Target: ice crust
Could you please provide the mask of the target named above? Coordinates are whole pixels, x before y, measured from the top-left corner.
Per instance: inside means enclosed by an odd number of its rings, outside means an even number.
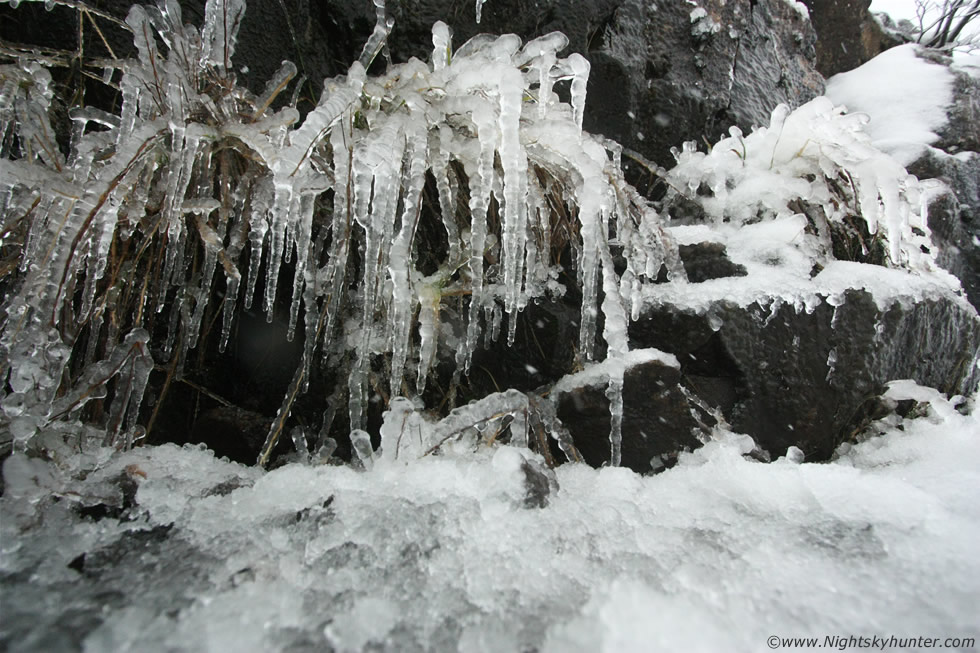
[[[683,455],[677,467],[650,478],[622,469],[566,465],[556,470],[559,489],[544,509],[525,509],[522,461],[535,459],[528,450],[511,447],[460,448],[407,465],[379,463],[368,473],[342,467],[291,464],[267,473],[217,460],[208,451],[171,445],[64,460],[60,466],[15,455],[4,464],[5,494],[0,500],[0,565],[6,597],[0,637],[12,651],[48,651],[52,642],[84,639],[84,650],[283,651],[309,648],[486,651],[760,650],[769,636],[896,635],[976,637],[980,570],[974,547],[980,533],[980,414],[963,415],[935,391],[901,381],[888,390],[894,399],[912,397],[929,402],[927,414],[842,452],[835,462],[809,465],[791,457],[766,465],[747,459],[751,439],[720,430],[702,450]],[[135,520],[79,518],[70,507],[112,501],[115,477],[128,473],[138,484]],[[171,523],[161,543],[141,545],[139,557],[119,554],[113,567],[98,566],[114,551]],[[84,574],[67,566],[85,552]],[[83,482],[67,478],[98,463]]]

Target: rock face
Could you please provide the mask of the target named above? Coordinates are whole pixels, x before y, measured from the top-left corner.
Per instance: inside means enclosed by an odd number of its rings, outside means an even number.
[[[856,68],[896,43],[884,31],[869,11],[871,0],[802,0],[809,10],[812,23],[817,35],[816,49],[818,70],[826,77]]]
[[[452,27],[456,47],[479,32],[516,33],[526,40],[558,30],[569,36],[569,50],[584,54],[592,64],[585,124],[588,130],[610,137],[663,165],[672,164],[670,149],[683,141],[717,137],[734,123],[746,129],[756,124],[767,124],[772,109],[781,101],[798,106],[823,91],[823,80],[815,68],[815,34],[808,20],[783,0],[736,1],[706,0],[696,5],[677,2],[652,3],[639,0],[548,0],[532,3],[515,0],[492,0],[483,6],[481,24],[476,24],[473,3],[429,0],[389,5],[396,26],[388,42],[393,60],[404,60],[411,56],[427,59],[431,54],[431,25],[441,19]],[[339,43],[359,43],[371,32],[375,20],[373,7],[367,2],[350,3],[333,1],[323,3],[324,30],[340,36]]]
[[[972,304],[980,309],[980,80],[955,69],[950,69],[955,77],[953,89],[953,101],[947,110],[948,122],[939,132],[940,140],[919,159],[908,167],[909,172],[922,179],[940,179],[949,189],[932,200],[929,210],[929,224],[934,239],[939,246],[939,264],[959,278]]]
[[[670,148],[686,140],[715,139],[734,124],[746,129],[767,123],[772,109],[782,101],[796,107],[823,92],[823,80],[813,67],[815,36],[809,21],[784,1],[738,2],[709,1],[696,8],[686,3],[652,3],[624,1],[603,31],[601,44],[589,53],[593,64],[594,90],[590,89],[594,128],[664,165],[671,165]]]
[[[483,6],[481,22],[477,25],[473,1],[421,0],[387,4],[395,26],[387,44],[393,61],[404,61],[413,56],[427,61],[431,55],[431,26],[440,19],[452,27],[456,47],[478,33],[515,33],[526,40],[558,30],[569,36],[569,50],[584,54],[592,64],[585,128],[616,140],[662,165],[672,165],[671,148],[686,140],[715,139],[734,124],[745,129],[767,123],[772,109],[782,101],[796,107],[823,92],[823,81],[816,69],[815,34],[809,20],[784,0],[699,0],[698,5],[680,2],[649,3],[644,0],[547,0],[531,3],[520,0],[491,0]],[[346,72],[376,24],[373,2],[286,0],[279,2],[250,2],[242,26],[235,61],[242,83],[259,93],[284,59],[292,60],[309,81],[301,96],[300,109],[318,99],[323,79]],[[11,41],[62,48],[76,40],[76,11],[61,6],[48,16],[39,4],[27,3],[15,10],[0,6],[0,36]],[[131,35],[104,20],[100,26],[118,57],[132,53]],[[203,23],[203,0],[180,1],[184,22]],[[132,0],[108,0],[99,9],[124,18]],[[86,34],[87,54],[107,57],[98,34]]]
[[[808,460],[825,460],[849,435],[859,408],[868,397],[877,395],[887,381],[908,378],[951,394],[969,393],[976,387],[977,373],[974,363],[980,344],[980,319],[961,299],[950,296],[912,303],[895,302],[881,309],[867,290],[848,290],[835,306],[826,298],[810,312],[800,311],[788,304],[766,307],[756,303],[743,307],[723,300],[701,315],[667,305],[651,310],[630,328],[633,346],[656,346],[678,356],[681,375],[707,404],[719,408],[735,431],[747,433],[774,458],[784,454],[787,446],[801,447]],[[656,393],[656,386],[646,388],[647,397]]]
[[[975,154],[966,160],[930,152],[909,166],[909,172],[923,179],[929,178],[940,179],[947,185],[947,189],[931,201],[929,209],[929,225],[934,240],[939,246],[937,260],[944,268],[959,278],[971,303],[980,310],[980,230],[980,156]]]

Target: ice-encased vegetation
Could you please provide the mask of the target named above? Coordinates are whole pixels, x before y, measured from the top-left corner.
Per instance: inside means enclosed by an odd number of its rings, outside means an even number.
[[[303,338],[303,357],[274,420],[260,462],[266,462],[316,364],[329,369],[346,404],[355,452],[368,465],[373,455],[364,431],[369,393],[380,392],[395,413],[422,395],[437,360],[455,359],[447,409],[453,409],[455,381],[466,372],[482,336],[513,338],[517,316],[529,301],[561,297],[559,253],[568,248],[581,297],[579,361],[587,365],[599,350],[617,358],[628,354],[627,322],[639,316],[642,293],[664,268],[681,284],[684,273],[657,214],[623,179],[617,145],[581,131],[589,64],[581,55],[558,56],[568,40],[556,32],[524,44],[514,35],[476,37],[455,50],[446,24],[433,26],[431,60],[392,65],[380,77],[366,74],[393,26],[378,0],[376,28],[346,75],[326,81],[318,104],[303,117],[297,109],[297,67],[286,61],[259,96],[237,85],[232,63],[245,0],[209,0],[202,30],[184,23],[176,0],[161,0],[157,6],[134,6],[125,22],[134,34],[138,59],[106,61],[104,81],[120,91],[118,112],[73,106],[71,140],[62,152],[50,119],[51,77],[40,61],[24,60],[0,67],[0,207],[6,275],[0,363],[7,383],[0,405],[18,450],[49,438],[78,437],[78,419],[103,431],[102,444],[125,448],[141,437],[148,417],[140,405],[150,374],[159,365],[170,379],[180,376],[191,350],[202,347],[213,323],[223,350],[239,312],[259,303],[271,321],[283,286],[289,294],[289,336]],[[804,214],[810,226],[798,245],[816,260],[834,257],[835,225],[843,225],[844,241],[860,243],[858,258],[885,243],[888,255],[874,262],[912,268],[929,267],[920,245],[926,232],[913,178],[869,146],[858,120],[819,100],[796,111],[778,107],[771,126],[744,137],[736,132],[705,155],[686,145],[668,179],[679,195],[696,195],[711,219],[743,223]],[[482,399],[471,426],[493,422],[525,443],[527,425],[537,419],[573,458],[574,447],[548,410],[513,391]],[[300,453],[330,454],[334,409],[330,406],[321,423],[291,433]],[[616,456],[620,382],[609,377],[612,461]],[[420,224],[436,220],[446,240],[420,240]],[[291,281],[279,283],[284,263],[294,272]],[[604,346],[596,350],[600,313]]]
[[[822,95],[792,112],[784,105],[774,110],[770,124],[745,136],[737,126],[730,129],[730,136],[720,140],[706,153],[696,151],[693,141],[674,153],[679,164],[666,175],[676,194],[698,194],[709,223],[730,223],[737,226],[804,215],[817,259],[846,258],[913,269],[931,269],[926,208],[919,181],[891,157],[876,149],[863,129],[869,118],[861,113],[848,114]],[[843,253],[839,248],[850,242],[856,251]]]

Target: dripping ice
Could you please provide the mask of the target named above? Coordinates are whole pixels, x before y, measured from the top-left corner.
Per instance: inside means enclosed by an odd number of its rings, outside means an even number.
[[[202,30],[184,22],[178,2],[164,1],[132,8],[125,23],[135,32],[136,59],[107,65],[108,79],[119,79],[121,103],[118,115],[75,109],[68,157],[55,144],[4,151],[0,161],[0,208],[5,219],[33,211],[20,268],[24,281],[7,301],[9,319],[0,336],[12,389],[0,402],[21,444],[55,421],[78,413],[62,399],[103,393],[119,398],[106,414],[121,443],[133,437],[146,370],[165,365],[178,378],[192,350],[204,347],[210,304],[221,301],[217,346],[224,351],[234,331],[236,314],[257,304],[271,321],[284,303],[288,308],[288,338],[301,337],[303,357],[269,434],[271,442],[283,432],[295,398],[307,390],[313,364],[338,365],[339,386],[329,395],[346,407],[351,428],[365,433],[368,399],[379,386],[391,409],[424,395],[441,360],[453,359],[456,377],[468,371],[480,342],[514,338],[517,320],[530,301],[561,296],[549,197],[559,196],[574,227],[572,274],[582,291],[578,362],[587,367],[604,350],[614,371],[604,375],[611,409],[611,459],[616,462],[622,413],[622,368],[631,357],[627,322],[640,316],[644,294],[663,266],[683,280],[672,241],[653,209],[622,178],[619,146],[582,131],[590,63],[579,54],[560,55],[569,40],[557,32],[523,43],[515,35],[478,35],[455,50],[448,25],[433,25],[431,61],[410,60],[373,78],[393,25],[383,0],[375,0],[375,28],[346,75],[324,81],[322,95],[305,117],[297,107],[297,66],[285,61],[258,96],[238,87],[231,66],[245,5],[244,0],[208,0]],[[793,223],[795,199],[827,200],[825,172],[847,171],[870,231],[886,235],[890,265],[916,269],[931,265],[920,244],[928,236],[916,181],[867,143],[860,120],[820,98],[795,111],[778,107],[769,126],[744,137],[737,129],[705,155],[685,145],[670,176],[672,189],[712,189],[703,202],[709,220],[743,224],[762,216]],[[0,133],[5,149],[50,139],[51,75],[37,63],[23,62],[0,67]],[[133,288],[125,315],[110,315],[112,247],[125,239],[159,255],[159,266],[129,268]],[[431,208],[448,240],[445,255],[423,274],[419,266],[417,240],[427,176],[435,180],[437,199]],[[529,409],[509,408],[509,428],[520,443]],[[167,331],[160,347],[150,346],[146,329],[151,316]],[[320,428],[324,444],[334,416],[328,411]],[[828,222],[844,216],[823,202]],[[569,101],[562,101],[554,87],[567,84]],[[246,168],[229,175],[229,156]],[[617,274],[612,247],[626,264]],[[485,2],[475,1],[478,22]],[[391,373],[378,380],[379,364]]]

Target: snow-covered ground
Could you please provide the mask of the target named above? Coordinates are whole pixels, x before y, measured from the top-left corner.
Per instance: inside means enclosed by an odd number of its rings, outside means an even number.
[[[6,464],[0,569],[6,582],[2,632],[10,650],[60,650],[56,635],[80,623],[91,629],[84,640],[86,651],[212,651],[381,650],[542,651],[762,650],[789,646],[781,638],[878,637],[980,638],[977,619],[980,527],[980,410],[964,416],[936,392],[899,382],[891,393],[931,402],[927,416],[912,420],[892,419],[884,434],[844,450],[832,464],[807,464],[794,456],[765,465],[742,456],[752,448],[750,439],[721,430],[704,449],[682,456],[678,467],[648,478],[620,468],[561,467],[546,507],[527,507],[521,450],[504,447],[423,459],[411,464],[379,462],[368,474],[345,467],[289,465],[267,473],[217,460],[207,451],[171,446],[138,449],[115,458],[66,494],[58,479],[16,457]],[[120,474],[139,481],[134,521],[80,519],[68,506],[112,501]],[[46,493],[53,490],[63,500],[30,506]]]

